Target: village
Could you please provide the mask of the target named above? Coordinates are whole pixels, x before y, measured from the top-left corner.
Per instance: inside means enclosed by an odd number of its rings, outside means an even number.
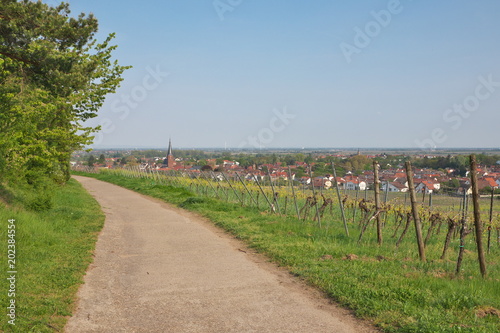
[[[83,160],[71,163],[75,166],[91,165],[96,168],[110,169],[131,166],[135,167],[139,170],[150,172],[182,172],[186,174],[194,175],[204,172],[210,172],[212,177],[222,179],[219,172],[223,172],[230,177],[238,175],[249,182],[269,180],[276,184],[292,181],[305,186],[326,190],[333,188],[336,181],[340,189],[353,191],[357,190],[364,191],[373,188],[374,181],[373,160],[380,161],[379,179],[382,192],[405,192],[409,190],[404,164],[405,160],[411,158],[415,160],[414,181],[416,193],[459,195],[471,193],[470,178],[462,165],[458,171],[456,163],[449,162],[449,166],[442,168],[428,168],[422,161],[437,157],[426,155],[416,155],[412,156],[379,154],[371,155],[363,155],[359,152],[352,154],[319,154],[312,156],[293,155],[288,157],[273,157],[265,159],[256,157],[252,158],[244,157],[245,161],[241,164],[238,158],[226,159],[220,156],[216,158],[195,159],[189,156],[176,157],[170,140],[166,155],[162,157],[148,157],[137,154],[128,153],[121,157],[107,157],[103,153],[98,159],[91,155],[90,162]],[[478,188],[484,194],[489,194],[493,191],[498,192],[500,187],[500,163],[495,163],[491,165],[481,165],[478,171]],[[332,161],[336,161],[337,177],[333,177]],[[453,160],[448,156],[447,161]],[[461,156],[463,161],[465,156]]]

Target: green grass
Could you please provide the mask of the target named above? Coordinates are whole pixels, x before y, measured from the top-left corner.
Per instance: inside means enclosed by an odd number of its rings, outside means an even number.
[[[0,330],[7,332],[47,332],[62,331],[67,320],[71,315],[79,286],[83,281],[83,275],[92,258],[92,254],[97,236],[104,222],[104,216],[97,202],[75,180],[70,180],[67,185],[54,188],[53,208],[43,212],[28,211],[16,204],[16,199],[8,205],[0,202],[0,242],[2,257],[0,261],[0,269],[2,273],[2,283],[0,283],[0,301],[2,308]],[[7,225],[9,219],[16,219],[16,266],[17,272],[16,295],[16,326],[9,325],[6,309],[9,300],[7,279]],[[16,198],[16,191],[12,190],[11,198]]]
[[[346,238],[341,221],[329,222],[328,227],[318,228],[315,221],[301,222],[292,216],[280,217],[238,204],[223,201],[190,192],[188,188],[182,188],[160,184],[152,179],[130,178],[103,173],[92,176],[169,202],[203,215],[279,264],[288,268],[292,273],[325,292],[331,298],[342,305],[354,310],[357,316],[368,319],[387,332],[496,332],[500,330],[500,317],[494,311],[500,308],[500,248],[495,244],[487,258],[489,276],[485,279],[480,277],[472,235],[467,238],[467,248],[460,276],[454,277],[457,242],[453,243],[446,260],[439,260],[443,246],[436,238],[426,247],[428,262],[419,261],[413,232],[409,232],[405,240],[398,249],[390,241],[381,246],[377,245],[373,227],[367,232],[362,243],[358,245],[359,228],[355,224],[350,224],[351,236]],[[358,257],[352,261],[345,257],[351,253]],[[383,238],[390,238],[391,230]]]

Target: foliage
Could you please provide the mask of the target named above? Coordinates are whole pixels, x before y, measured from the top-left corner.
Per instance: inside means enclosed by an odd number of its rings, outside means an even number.
[[[53,207],[50,211],[36,212],[24,209],[24,204],[19,205],[18,199],[25,195],[17,188],[12,191],[12,199],[8,207],[0,202],[0,220],[5,227],[0,228],[0,238],[3,244],[7,244],[7,228],[5,223],[9,219],[16,219],[16,240],[19,245],[16,250],[17,257],[16,266],[18,274],[16,298],[17,310],[16,326],[9,325],[5,316],[0,325],[0,332],[62,332],[65,324],[75,307],[75,297],[88,265],[92,259],[92,254],[98,233],[103,226],[104,216],[97,202],[74,180],[70,180],[65,186],[57,186],[51,190],[54,194]],[[7,283],[1,283],[0,288],[0,303],[5,306],[9,303]],[[0,260],[0,269],[4,272],[9,271],[6,260]],[[3,245],[1,254],[7,258],[7,247]]]
[[[450,155],[446,156],[440,156],[431,158],[427,157],[412,160],[412,164],[416,167],[421,168],[429,168],[437,170],[440,169],[445,169],[447,168],[454,169],[454,175],[459,176],[465,176],[467,171],[469,168],[469,161],[468,156],[464,155],[457,155],[453,156]],[[486,165],[494,166],[499,159],[500,161],[500,156],[481,154],[477,154],[476,158],[479,164]]]
[[[83,121],[95,117],[107,94],[114,92],[121,80],[121,74],[126,68],[111,60],[111,54],[115,47],[110,45],[113,35],[109,35],[104,42],[98,43],[94,36],[98,29],[97,20],[91,15],[80,14],[77,18],[70,17],[69,4],[63,3],[54,7],[41,2],[5,0],[1,0],[0,11],[0,175],[0,182],[6,180],[37,185],[39,188],[47,184],[46,179],[60,183],[66,182],[69,178],[69,160],[72,152],[91,142],[93,132],[97,129],[83,126]]]
[[[91,167],[95,165],[94,164],[96,163],[96,160],[94,156],[92,155],[90,155],[87,162],[87,165]]]
[[[479,191],[480,194],[485,195],[491,195],[492,192],[492,188],[488,186],[485,187]],[[499,190],[498,188],[494,190],[494,194],[500,194],[500,188]]]

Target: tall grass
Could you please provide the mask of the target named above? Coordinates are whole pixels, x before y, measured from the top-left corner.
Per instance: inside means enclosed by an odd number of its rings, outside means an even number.
[[[13,200],[10,204],[0,203],[0,244],[2,256],[0,260],[0,269],[4,278],[7,273],[7,220],[16,219],[16,258],[17,280],[16,292],[17,316],[14,326],[7,323],[6,308],[11,298],[7,296],[9,286],[3,277],[0,286],[0,301],[3,310],[0,314],[3,318],[1,322],[0,330],[7,332],[48,332],[61,331],[74,308],[75,296],[86,269],[91,260],[97,234],[103,226],[104,217],[97,202],[73,179],[64,186],[53,188],[53,208],[40,212],[25,209],[16,204],[16,189],[11,190]]]
[[[167,201],[203,215],[266,255],[279,264],[286,267],[294,274],[320,289],[337,302],[353,310],[359,317],[368,319],[387,332],[496,332],[500,330],[500,248],[495,244],[487,258],[489,273],[488,279],[481,278],[477,265],[473,241],[471,235],[460,276],[454,275],[456,249],[449,252],[448,259],[439,260],[443,245],[436,239],[432,239],[426,248],[430,261],[420,262],[413,232],[409,233],[398,249],[392,242],[385,242],[382,246],[377,246],[374,227],[370,228],[362,242],[358,244],[359,227],[350,222],[351,235],[346,237],[342,223],[338,218],[319,228],[313,220],[302,221],[290,214],[283,217],[235,202],[230,202],[203,195],[203,191],[194,192],[195,188],[168,185],[146,178],[125,177],[114,174],[100,173],[91,176]]]

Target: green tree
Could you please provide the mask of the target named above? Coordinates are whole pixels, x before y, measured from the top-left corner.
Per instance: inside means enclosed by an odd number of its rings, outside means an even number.
[[[311,155],[313,154],[309,154],[308,156],[304,158],[304,162],[308,163],[306,164],[311,164],[314,160],[313,156]]]
[[[460,183],[458,179],[454,178],[452,179],[446,183],[444,184],[447,186],[454,189],[458,189],[460,187]]]
[[[88,159],[87,164],[88,166],[93,167],[96,162],[96,160],[94,156],[92,155],[90,155]]]
[[[352,168],[351,170],[355,172],[359,172],[370,169],[371,159],[363,155],[358,155],[351,157],[349,160],[351,164]],[[346,169],[348,169],[347,166]]]
[[[100,155],[97,161],[98,164],[105,164],[106,161],[105,156],[104,154],[100,154]]]
[[[138,163],[138,159],[135,157],[131,155],[127,156],[126,156],[121,159],[120,162],[121,165],[128,165],[132,166],[133,165],[137,165]]]
[[[110,58],[115,46],[110,45],[113,33],[100,44],[94,37],[98,29],[98,21],[91,15],[80,14],[77,18],[70,17],[69,4],[65,3],[56,6],[30,1],[0,0],[0,177],[30,184],[47,184],[47,180],[63,183],[69,179],[69,161],[72,152],[92,142],[93,134],[98,128],[85,127],[83,122],[96,116],[107,94],[114,92],[119,85],[123,71],[128,69]]]
[[[299,167],[295,168],[293,172],[295,173],[295,177],[296,179],[300,179],[302,177],[306,175],[305,172],[304,168],[302,167]]]

